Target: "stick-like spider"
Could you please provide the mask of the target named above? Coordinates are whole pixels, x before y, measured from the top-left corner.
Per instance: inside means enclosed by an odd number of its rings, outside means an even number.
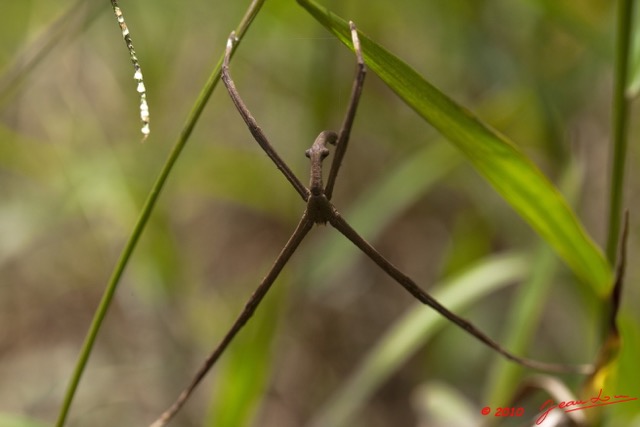
[[[242,100],[229,73],[229,61],[233,45],[236,41],[235,34],[231,34],[228,40],[222,71],[222,79],[238,111],[244,120],[254,138],[306,203],[306,208],[295,230],[276,259],[272,267],[248,301],[244,308],[219,344],[206,360],[188,386],[180,395],[174,404],[153,423],[150,427],[160,427],[165,425],[180,409],[200,382],[224,352],[233,339],[253,314],[291,256],[314,225],[328,223],[341,233],[415,298],[433,309],[483,343],[508,359],[529,368],[552,372],[571,372],[585,374],[592,372],[591,365],[568,366],[537,361],[513,355],[468,321],[450,311],[418,286],[415,282],[391,263],[353,229],[330,201],[339,170],[347,148],[350,133],[363,87],[366,71],[357,31],[354,24],[350,22],[351,35],[357,60],[356,73],[346,114],[340,132],[326,131],[321,132],[306,153],[311,163],[310,183],[308,188],[304,186],[273,148]],[[322,162],[329,154],[328,144],[336,147],[326,185],[322,183]]]

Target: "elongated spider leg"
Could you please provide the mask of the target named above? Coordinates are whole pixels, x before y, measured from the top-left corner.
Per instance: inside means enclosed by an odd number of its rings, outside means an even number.
[[[366,72],[362,51],[356,28],[354,22],[349,22],[354,50],[357,59],[356,74],[353,84],[350,99],[345,118],[340,131],[333,160],[325,189],[325,195],[331,201],[334,186],[338,173],[348,145],[351,130],[360,98],[363,88]]]
[[[229,73],[229,62],[233,46],[236,41],[235,33],[232,32],[227,42],[226,50],[222,68],[222,79],[232,100],[254,138],[280,171],[282,172],[295,189],[300,195],[305,202],[308,198],[308,191],[278,154],[272,146],[241,98]]]
[[[492,349],[499,353],[507,359],[526,367],[548,372],[590,374],[593,370],[593,365],[575,365],[571,366],[559,364],[547,363],[520,357],[512,354],[477,328],[473,324],[450,311],[422,289],[410,278],[403,273],[384,257],[363,238],[336,212],[329,220],[330,224],[340,232],[360,249],[383,270],[419,301],[435,310],[444,317],[464,330]]]
[[[260,303],[283,268],[304,238],[313,226],[313,222],[308,217],[305,213],[300,221],[292,235],[278,256],[271,269],[247,302],[243,310],[239,315],[223,339],[205,361],[194,377],[191,382],[182,392],[172,406],[163,413],[150,427],[161,427],[166,425],[176,414],[186,402],[192,393],[211,368],[212,368],[234,338],[252,316]]]

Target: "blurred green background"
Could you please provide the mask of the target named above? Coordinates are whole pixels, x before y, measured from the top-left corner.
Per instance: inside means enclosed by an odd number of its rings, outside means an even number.
[[[3,1],[0,39],[0,413],[52,424],[100,295],[153,182],[182,127],[189,110],[249,2],[140,0],[121,3],[144,74],[151,114],[151,137],[140,144],[138,104],[132,68],[109,2]],[[170,404],[220,338],[284,245],[305,205],[256,145],[220,84],[213,95],[163,193],[123,279],[72,408],[69,426],[146,425]],[[614,26],[614,7],[609,1],[486,0],[322,2],[409,64],[439,88],[510,137],[556,182],[571,180],[564,188],[594,240],[605,242]],[[490,257],[518,252],[523,260],[500,290],[479,299],[461,313],[502,343],[518,289],[533,273],[529,268],[543,243],[446,142],[370,72],[333,202],[348,220],[387,257],[426,289]],[[411,298],[331,229],[321,227],[311,232],[254,318],[175,421],[180,426],[224,425],[297,426],[310,422],[358,367],[390,325],[412,306]],[[309,164],[303,153],[321,130],[340,128],[354,73],[354,56],[292,0],[269,0],[234,56],[230,69],[240,93],[274,146],[305,183]],[[447,404],[432,402],[444,382],[455,391],[446,402],[464,401],[478,426],[480,408],[509,405],[491,401],[496,355],[455,327],[446,326],[402,362],[350,419],[351,426],[434,425]],[[569,363],[593,362],[600,342],[594,303],[558,259],[548,255],[548,294],[543,298],[524,354],[542,360]],[[631,120],[627,205],[631,210],[630,254],[622,317],[633,346],[640,345],[637,280],[640,273],[633,259],[638,247],[637,120]],[[627,359],[625,375],[616,394],[638,391],[639,375]],[[613,415],[630,423],[638,404],[619,405]],[[581,378],[564,377],[575,389]],[[461,418],[444,425],[465,425]]]

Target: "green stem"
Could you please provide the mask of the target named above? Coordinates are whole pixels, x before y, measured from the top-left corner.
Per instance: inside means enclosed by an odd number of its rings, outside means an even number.
[[[64,427],[71,405],[95,342],[124,270],[144,230],[162,189],[171,171],[190,136],[201,114],[220,78],[223,55],[214,69],[198,97],[175,144],[166,161],[149,194],[131,234],[112,273],[87,334],[65,395],[55,427]],[[236,34],[240,42],[244,34],[266,0],[253,0],[236,30]],[[234,53],[237,48],[239,42],[234,45]]]
[[[607,257],[612,264],[615,262],[619,236],[623,196],[623,189],[626,153],[627,149],[627,136],[629,101],[626,95],[626,91],[628,79],[632,17],[634,0],[619,0],[618,10],[615,73],[615,84],[613,98],[613,157],[611,171],[609,217],[607,245],[606,249]]]

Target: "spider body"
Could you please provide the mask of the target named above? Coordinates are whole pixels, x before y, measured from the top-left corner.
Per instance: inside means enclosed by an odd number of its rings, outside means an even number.
[[[310,149],[306,150],[305,155],[311,160],[311,172],[309,189],[311,196],[317,196],[324,195],[324,188],[322,178],[322,161],[329,155],[329,151],[326,145],[327,143],[335,145],[338,139],[338,135],[332,131],[323,131],[318,136]]]

